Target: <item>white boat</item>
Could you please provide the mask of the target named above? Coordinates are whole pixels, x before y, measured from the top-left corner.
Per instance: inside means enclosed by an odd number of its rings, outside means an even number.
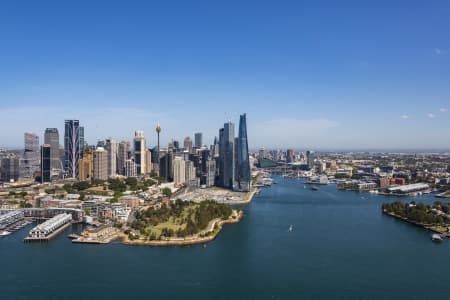
[[[443,240],[442,236],[439,234],[433,234],[431,238],[433,242],[442,242]]]
[[[293,225],[290,225],[289,230],[289,232],[292,232],[293,230]]]
[[[0,233],[0,237],[6,236],[11,234],[11,232],[7,231],[1,231]]]

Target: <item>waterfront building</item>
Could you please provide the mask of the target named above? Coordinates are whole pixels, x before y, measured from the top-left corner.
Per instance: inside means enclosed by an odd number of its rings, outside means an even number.
[[[104,148],[100,147],[94,151],[93,158],[94,169],[93,167],[94,174],[94,179],[108,180],[108,153]]]
[[[94,176],[94,160],[93,149],[86,147],[83,152],[83,157],[80,159],[78,164],[79,168],[79,180],[82,181],[91,180]]]
[[[43,144],[41,147],[41,157],[40,161],[41,165],[40,170],[41,168],[41,176],[40,174],[41,179],[41,183],[47,182],[51,182],[51,146],[47,144]]]
[[[81,143],[84,143],[84,127],[80,131],[79,120],[65,120],[64,150],[64,164],[66,177],[73,178],[78,178],[78,162],[81,156],[80,154],[82,147]]]
[[[313,152],[308,150],[307,152],[306,150],[306,160],[308,167],[310,170],[314,168],[314,154]]]
[[[175,184],[185,184],[186,182],[186,161],[185,161],[180,157],[175,157],[173,160],[173,180]]]
[[[146,153],[146,141],[144,136],[144,132],[139,130],[135,132],[134,145],[134,156],[138,175],[145,175],[146,173],[146,157],[145,159]]]
[[[184,140],[184,147],[185,151],[189,152],[187,153],[192,153],[193,151],[193,143],[191,138],[190,137],[186,137]]]
[[[46,128],[44,135],[44,144],[50,145],[51,172],[51,177],[61,178],[64,170],[62,163],[60,154],[59,133],[57,128]]]
[[[56,216],[48,220],[43,223],[38,225],[32,229],[29,233],[29,237],[34,238],[45,238],[47,237],[56,230],[72,221],[72,215],[70,214],[65,213],[57,215]]]
[[[229,122],[224,124],[224,128],[220,130],[220,138],[219,142],[220,146],[220,163],[219,184],[220,186],[231,189],[234,189],[235,181],[235,142],[235,127],[233,122]]]
[[[127,141],[123,141],[118,144],[117,163],[117,174],[121,175],[125,175],[125,161],[129,159],[129,154],[131,150],[131,147],[129,142]]]
[[[118,149],[118,143],[113,139],[106,139],[105,142],[105,149],[108,153],[108,177],[115,177],[117,174],[117,169]]]
[[[24,153],[22,166],[21,171],[21,177],[26,178],[30,178],[34,179],[39,172],[40,168],[40,152],[39,139],[38,135],[31,133],[24,133]]]
[[[202,147],[203,143],[203,137],[202,133],[195,133],[194,138],[194,146],[196,149],[200,149]]]
[[[237,141],[237,189],[243,191],[249,191],[250,189],[251,178],[250,171],[250,166],[248,145],[247,132],[246,113],[240,116],[239,131]]]

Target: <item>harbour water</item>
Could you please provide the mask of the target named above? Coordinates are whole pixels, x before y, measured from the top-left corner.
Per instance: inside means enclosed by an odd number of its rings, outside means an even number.
[[[294,179],[275,178],[278,184],[263,190],[245,209],[246,215],[240,223],[226,226],[216,239],[205,248],[201,246],[164,248],[136,247],[116,243],[108,245],[73,245],[67,237],[72,228],[49,242],[35,243],[23,243],[23,239],[32,225],[0,240],[0,299],[294,299],[450,299],[450,239],[438,244],[432,243],[429,232],[381,214],[381,204],[386,201],[394,201],[399,199],[363,193],[337,191],[334,185],[321,186],[319,191],[305,190],[302,182]],[[436,200],[430,194],[410,199],[430,203]]]

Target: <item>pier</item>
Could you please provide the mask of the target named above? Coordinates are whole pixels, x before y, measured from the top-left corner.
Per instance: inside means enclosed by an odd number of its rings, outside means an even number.
[[[25,242],[40,241],[47,241],[53,238],[66,229],[72,225],[72,215],[64,213],[65,214],[59,214],[54,217],[35,227],[30,231],[28,236],[24,240]]]

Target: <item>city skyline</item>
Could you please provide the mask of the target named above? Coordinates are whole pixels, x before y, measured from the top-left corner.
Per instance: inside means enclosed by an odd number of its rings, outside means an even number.
[[[0,105],[2,134],[0,147],[21,148],[23,132],[33,132],[43,137],[42,129],[57,127],[60,133],[64,132],[61,123],[64,119],[78,119],[87,127],[86,138],[90,143],[103,138],[130,139],[136,130],[143,130],[149,136],[158,121],[165,127],[160,144],[167,145],[174,136],[180,139],[202,130],[204,142],[211,143],[224,119],[238,123],[238,111],[246,111],[249,116],[249,147],[323,149],[450,149],[450,138],[446,130],[450,125],[449,105],[450,101],[450,41],[448,36],[450,4],[436,0],[432,5],[415,1],[393,3],[385,1],[370,4],[357,2],[317,4],[290,2],[280,5],[250,1],[245,3],[179,3],[175,6],[164,4],[140,3],[133,6],[90,4],[88,11],[81,5],[67,9],[48,3],[30,3],[25,7],[15,3],[4,4],[0,17],[8,29],[0,29],[4,47],[0,51]],[[156,145],[153,137],[148,144]]]

